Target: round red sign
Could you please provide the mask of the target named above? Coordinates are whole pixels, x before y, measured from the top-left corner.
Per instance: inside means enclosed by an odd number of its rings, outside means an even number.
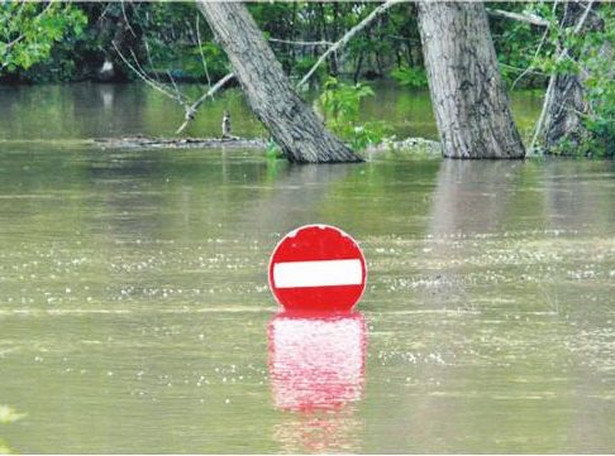
[[[343,231],[333,226],[321,225],[308,225],[299,228],[286,235],[279,243],[272,254],[269,266],[269,285],[277,301],[288,312],[311,313],[341,313],[350,311],[359,300],[365,288],[367,272],[364,256],[356,241]]]

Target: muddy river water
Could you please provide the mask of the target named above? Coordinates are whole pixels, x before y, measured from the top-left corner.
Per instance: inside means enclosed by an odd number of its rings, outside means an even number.
[[[501,162],[461,162],[393,154],[358,165],[292,166],[251,150],[105,150],[83,143],[84,138],[140,133],[168,135],[181,121],[181,111],[138,85],[0,88],[0,403],[27,415],[16,423],[0,424],[0,437],[12,451],[69,453],[486,452],[615,452],[615,167],[612,162],[554,159]],[[368,286],[355,316],[335,321],[286,321],[276,316],[277,306],[267,286],[267,261],[281,236],[299,225],[317,222],[339,226],[357,239],[368,261]],[[382,92],[386,103],[373,103],[366,112],[388,119],[399,134],[436,135],[426,97]],[[202,112],[190,134],[216,132],[223,108],[240,110],[243,102],[230,92]],[[236,113],[236,134],[260,130],[253,117]],[[530,101],[516,100],[521,127],[537,111]]]

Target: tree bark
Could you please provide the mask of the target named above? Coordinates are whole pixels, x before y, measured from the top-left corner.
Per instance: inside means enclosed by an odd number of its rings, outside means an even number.
[[[555,149],[564,141],[569,141],[573,146],[581,143],[589,134],[582,121],[582,116],[590,112],[590,106],[585,97],[584,78],[582,71],[579,75],[573,73],[553,74],[549,83],[551,90],[547,95],[544,108],[545,114],[544,126],[542,132],[542,142],[547,153]],[[587,16],[594,4],[586,6],[580,3],[570,2],[565,5],[565,14],[561,24],[561,28],[570,28],[574,26],[573,34],[585,33],[589,30],[596,30],[603,26],[601,22]],[[569,49],[563,49],[558,60],[568,57],[577,60],[579,56],[571,55]]]
[[[418,6],[419,12],[419,26],[430,91],[444,156],[454,158],[524,158],[525,152],[520,136],[511,116],[508,98],[499,72],[484,5],[480,3],[460,2],[420,2]]]
[[[575,144],[581,141],[586,134],[585,129],[582,123],[580,113],[586,113],[588,110],[588,106],[584,98],[584,89],[578,76],[573,74],[561,74],[559,75],[552,75],[553,83],[552,95],[547,102],[543,141],[546,151],[551,151],[559,145],[565,138]]]
[[[252,110],[271,134],[289,161],[297,163],[314,163],[357,162],[363,160],[339,139],[327,131],[311,109],[307,107],[294,91],[282,68],[256,24],[243,4],[197,0],[198,7],[206,19],[216,38],[227,54]]]

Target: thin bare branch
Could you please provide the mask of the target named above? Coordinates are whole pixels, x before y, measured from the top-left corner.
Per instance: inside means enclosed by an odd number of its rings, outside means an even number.
[[[592,7],[593,6],[594,0],[590,0],[587,5],[582,17],[580,19],[573,32],[574,34],[578,34],[581,30],[582,26],[583,26]]]
[[[505,18],[528,23],[538,26],[547,27],[551,24],[549,21],[537,15],[533,14],[522,14],[504,10],[487,8],[487,13],[492,16]]]
[[[146,52],[147,57],[149,65],[153,68],[154,67],[153,62],[151,55],[150,48],[146,37],[143,37],[143,41]]]
[[[281,39],[273,38],[269,38],[268,41],[276,43],[280,43],[289,44],[297,46],[307,46],[305,47],[314,46],[330,46],[336,44],[333,42],[324,40],[318,41],[298,41]]]
[[[165,87],[167,91],[172,94],[170,96],[183,106],[185,107],[189,101],[181,92],[177,86],[173,77],[169,70],[166,71],[167,76],[171,82],[174,88],[174,93],[160,81],[156,75],[156,81],[151,77],[148,74],[139,61],[132,48],[130,48],[130,52],[134,62],[137,68],[144,77],[148,78],[160,86]]]
[[[548,74],[543,72],[538,71],[534,71],[530,68],[532,67],[525,68],[521,68],[506,64],[500,62],[499,65],[510,70],[524,74],[531,74],[539,76],[549,76]]]
[[[172,93],[168,90],[161,84],[155,81],[150,78],[143,72],[133,65],[124,55],[119,49],[116,43],[112,40],[112,45],[124,63],[147,84],[156,90],[162,93],[168,97],[174,99],[183,106],[185,107],[186,103],[180,98],[175,94]]]
[[[193,120],[199,107],[207,98],[212,97],[228,82],[235,77],[234,73],[229,73],[221,79],[204,94],[191,105],[186,108],[185,120],[183,124],[177,129],[176,134],[181,134],[185,129],[191,120]]]
[[[542,48],[551,29],[551,25],[546,27],[538,47],[537,48],[527,69],[516,78],[512,83],[511,90],[515,88],[517,83],[527,74],[531,72],[535,66],[536,60]],[[552,14],[555,14],[558,3],[559,0],[555,0],[553,4],[552,10]]]
[[[548,106],[551,102],[553,94],[555,82],[555,77],[551,75],[549,82],[541,112],[537,123],[534,132],[530,145],[529,150],[533,151],[539,136],[542,132]]]
[[[533,56],[530,65],[512,82],[511,91],[515,88],[517,83],[522,79],[529,73],[535,74],[533,70],[534,66],[534,62],[535,62],[546,40],[546,38],[549,32],[550,28],[551,27],[547,26],[544,32],[540,42]]]
[[[200,33],[199,22],[200,14],[198,11],[196,14],[196,30],[198,45],[203,65],[205,74],[207,81],[208,85],[211,89],[211,81],[210,76],[208,70],[207,64],[202,47],[202,43]]]
[[[318,68],[332,53],[345,46],[347,42],[351,39],[358,33],[367,27],[373,20],[393,6],[404,1],[405,0],[388,0],[388,1],[379,6],[375,9],[365,18],[358,24],[345,33],[343,37],[332,45],[321,55],[317,61],[296,86],[300,87],[304,86]]]
[[[204,100],[215,95],[224,85],[234,77],[234,73],[229,73],[221,79],[204,94],[191,104],[185,96],[180,91],[171,73],[167,70],[167,75],[173,86],[173,92],[163,84],[149,77],[146,72],[142,67],[132,49],[130,51],[134,63],[129,60],[120,50],[115,42],[112,42],[113,47],[122,60],[134,73],[148,85],[168,97],[174,100],[184,108],[185,112],[185,122],[177,129],[176,134],[182,133],[188,125],[190,121],[194,119],[197,110]],[[148,48],[148,56],[151,65],[151,59]]]
[[[180,91],[170,70],[167,69],[166,72],[167,76],[170,80],[177,95],[177,96],[181,97],[183,96]]]
[[[133,37],[137,38],[137,35],[131,25],[127,17],[125,9],[125,1],[123,0],[121,0],[121,5],[123,17],[126,24]]]

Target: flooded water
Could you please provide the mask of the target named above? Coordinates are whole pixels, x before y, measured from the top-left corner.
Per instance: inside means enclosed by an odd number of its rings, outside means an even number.
[[[615,167],[613,162],[532,159],[524,162],[467,162],[388,157],[358,165],[292,166],[248,150],[103,150],[76,140],[126,134],[170,134],[181,121],[182,113],[157,95],[136,86],[79,85],[70,87],[0,88],[0,402],[28,415],[16,423],[0,424],[0,438],[14,452],[53,453],[502,452],[614,452],[615,419]],[[317,222],[338,226],[359,240],[369,267],[368,287],[356,313],[344,319],[301,320],[276,316],[277,307],[267,285],[267,262],[281,236],[299,225]],[[384,91],[382,97],[399,102],[366,106],[366,115],[387,116],[398,133],[435,134],[424,98]],[[200,114],[191,135],[216,133],[223,108],[233,107],[237,134],[255,133],[260,129],[252,117],[241,113],[242,98],[229,93]],[[529,125],[537,110],[523,96],[515,102],[520,123]]]

